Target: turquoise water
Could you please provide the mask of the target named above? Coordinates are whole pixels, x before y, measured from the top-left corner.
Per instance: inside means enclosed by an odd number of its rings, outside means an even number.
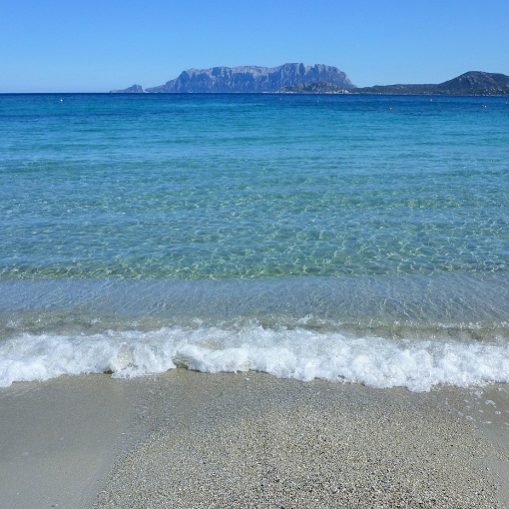
[[[155,331],[165,327],[221,326],[238,331],[249,322],[270,330],[299,327],[360,338],[368,337],[429,339],[440,338],[499,341],[509,339],[509,109],[507,98],[233,95],[0,95],[0,335],[8,342],[29,334],[28,344],[43,335],[105,334],[109,331]]]
[[[452,99],[313,96],[129,96],[88,95],[58,96],[0,96],[0,207],[2,247],[0,278],[5,279],[92,277],[216,279],[314,275],[438,273],[460,271],[475,273],[504,272],[508,269],[509,238],[509,106],[505,99]]]

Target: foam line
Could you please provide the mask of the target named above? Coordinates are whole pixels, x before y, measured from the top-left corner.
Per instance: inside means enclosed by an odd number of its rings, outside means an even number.
[[[17,381],[46,380],[66,374],[71,375],[112,372],[115,377],[133,377],[162,372],[181,366],[204,372],[235,372],[252,370],[266,372],[278,377],[308,381],[315,378],[360,383],[379,388],[402,386],[414,391],[426,391],[436,384],[449,384],[462,387],[492,382],[509,382],[509,344],[507,340],[487,342],[440,340],[397,340],[373,337],[352,338],[336,332],[319,332],[301,328],[268,329],[255,324],[237,328],[201,327],[191,328],[169,327],[150,332],[130,331],[112,331],[91,335],[37,335],[25,334],[3,341],[0,345],[0,386],[7,386]]]

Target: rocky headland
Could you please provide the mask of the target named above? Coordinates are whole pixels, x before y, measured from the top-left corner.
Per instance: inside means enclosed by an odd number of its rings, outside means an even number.
[[[402,84],[356,88],[353,93],[362,94],[395,95],[440,95],[463,96],[502,96],[509,95],[509,76],[502,74],[477,71],[470,71],[452,79],[439,84]]]

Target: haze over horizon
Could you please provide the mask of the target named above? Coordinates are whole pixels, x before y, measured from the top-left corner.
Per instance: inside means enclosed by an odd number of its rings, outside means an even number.
[[[440,83],[472,69],[509,74],[507,59],[509,40],[506,24],[509,14],[509,3],[495,0],[488,9],[455,0],[443,4],[436,0],[417,5],[400,0],[386,1],[384,7],[372,0],[361,0],[355,3],[320,0],[312,4],[299,0],[283,0],[277,4],[262,0],[256,3],[224,1],[219,8],[201,0],[191,0],[184,5],[168,3],[158,0],[148,3],[137,1],[129,3],[114,1],[106,5],[96,0],[69,3],[62,0],[49,0],[42,5],[34,0],[20,0],[5,7],[0,24],[1,33],[0,60],[3,64],[0,92],[104,92],[138,83],[146,87],[156,86],[176,77],[184,69],[245,65],[277,66],[287,62],[321,63],[339,67],[358,86],[401,83]]]

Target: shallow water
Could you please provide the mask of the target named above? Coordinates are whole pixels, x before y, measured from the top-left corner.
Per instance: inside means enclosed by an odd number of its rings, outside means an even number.
[[[282,376],[352,380],[379,386],[404,385],[418,389],[445,382],[462,385],[509,378],[507,344],[509,337],[509,105],[505,98],[465,98],[232,95],[2,95],[0,107],[0,385],[23,379],[44,379],[63,373],[111,370],[124,375],[165,370],[178,363],[205,370],[261,369]],[[84,360],[92,347],[97,363]],[[188,345],[199,348],[189,361]],[[285,359],[284,365],[272,366],[273,359]],[[53,354],[60,347],[67,349],[57,358]]]

